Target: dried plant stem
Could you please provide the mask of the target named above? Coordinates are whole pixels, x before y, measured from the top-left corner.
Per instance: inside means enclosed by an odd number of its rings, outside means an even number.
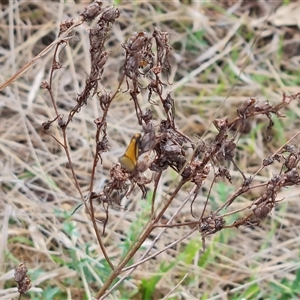
[[[114,270],[114,266],[109,257],[105,248],[105,246],[103,243],[100,233],[98,229],[97,223],[95,218],[94,215],[93,201],[90,201],[91,214],[90,215],[93,225],[93,226],[97,239],[98,242],[102,252],[107,262],[111,268],[113,270]]]
[[[79,182],[78,181],[75,170],[74,170],[72,161],[67,143],[66,129],[64,128],[63,127],[62,131],[64,143],[63,144],[64,149],[69,163],[72,174],[74,180],[75,186],[78,191],[83,202],[87,210],[88,211],[90,210],[89,209],[82,193]],[[91,213],[90,213],[93,226],[97,239],[98,242],[103,253],[103,254],[111,268],[114,269],[112,262],[111,262],[107,253],[101,237],[97,226],[96,220],[94,216],[94,213],[92,201],[90,201],[91,208]]]
[[[98,243],[105,258],[111,269],[111,273],[97,293],[96,299],[104,299],[117,287],[139,266],[151,258],[156,256],[185,239],[198,229],[202,237],[202,244],[205,249],[205,238],[223,229],[257,224],[268,215],[278,202],[277,195],[282,188],[300,184],[300,177],[298,164],[300,160],[300,150],[296,147],[287,149],[288,144],[298,136],[299,132],[263,162],[254,175],[247,178],[238,163],[237,154],[240,130],[252,117],[263,116],[269,120],[266,140],[272,139],[273,117],[282,117],[281,110],[287,107],[292,101],[297,99],[300,93],[289,96],[283,95],[282,101],[275,106],[268,102],[261,104],[254,98],[246,99],[237,110],[237,114],[230,120],[225,117],[212,121],[218,132],[211,140],[195,142],[175,126],[175,100],[170,93],[164,93],[170,84],[168,78],[171,68],[169,56],[172,49],[169,43],[168,32],[155,28],[151,34],[144,31],[134,32],[121,46],[124,50],[124,62],[120,71],[122,75],[114,92],[105,92],[99,87],[110,52],[105,46],[113,25],[120,14],[120,10],[114,7],[102,9],[102,0],[98,0],[88,6],[77,21],[61,24],[61,36],[44,51],[38,58],[45,54],[56,44],[49,83],[45,82],[41,85],[48,90],[56,116],[54,119],[43,124],[46,133],[55,120],[62,131],[63,143],[50,134],[64,149],[76,187],[91,219]],[[100,203],[107,216],[103,223],[103,234],[108,223],[109,208],[120,204],[122,197],[130,195],[135,188],[139,188],[142,193],[142,198],[146,198],[148,189],[147,185],[154,181],[151,210],[151,217],[122,259],[114,266],[107,253],[95,217],[97,209],[96,203]],[[81,93],[77,95],[76,101],[65,122],[59,113],[57,104],[52,92],[52,81],[55,71],[61,68],[62,64],[57,60],[58,46],[67,45],[68,36],[73,28],[85,21],[97,20],[89,31],[91,68]],[[100,192],[95,192],[95,178],[98,165],[103,163],[102,154],[110,149],[107,129],[109,125],[107,118],[112,102],[125,84],[127,88],[124,92],[133,103],[137,122],[140,126],[140,132],[135,134],[121,159],[110,170],[108,179]],[[82,192],[68,146],[67,131],[68,126],[84,106],[88,105],[92,96],[98,97],[101,114],[93,120],[96,127],[94,139],[95,146],[87,197]],[[227,165],[233,166],[237,169],[243,182],[228,199],[213,211],[208,213],[210,196],[219,179],[232,183],[231,171]],[[172,168],[181,179],[177,184],[171,184],[166,202],[155,210],[155,203],[158,187],[167,168]],[[152,256],[147,257],[157,242],[170,227],[191,226],[189,232]],[[190,80],[210,65],[222,59],[233,50],[230,40],[244,21],[234,24],[221,46],[221,52],[195,70],[189,73]],[[222,209],[228,209],[237,198],[258,186],[263,190],[256,198],[242,208],[218,215]],[[191,183],[193,187],[189,194],[180,204],[166,225],[160,223],[165,213],[186,183]],[[266,182],[255,186],[251,186],[254,177],[262,170],[275,161],[281,163],[281,171]],[[194,209],[197,213],[195,218],[193,211],[195,200],[211,171],[212,167],[217,170],[208,192],[204,207]],[[163,227],[135,265],[125,267],[157,227]],[[157,121],[151,109],[144,111],[140,100],[147,96],[148,103],[163,106],[163,117]],[[191,198],[191,215],[195,220],[190,222],[172,223]],[[226,225],[226,217],[244,211],[249,214],[230,225]],[[192,159],[187,157],[187,148],[193,149]],[[111,285],[123,272],[127,272],[115,285]],[[148,160],[142,160],[145,153],[151,153]],[[152,171],[152,176],[147,178],[145,170]],[[21,76],[23,68],[10,82]],[[188,78],[173,84],[173,89]],[[242,45],[242,41],[237,41],[233,47]],[[154,102],[154,98],[159,99],[159,103]],[[162,79],[166,74],[167,82]]]
[[[121,273],[126,264],[130,261],[135,254],[140,248],[144,242],[148,237],[151,233],[155,227],[156,223],[159,222],[164,213],[174,199],[177,194],[185,183],[186,181],[185,180],[181,180],[172,194],[157,216],[154,220],[149,222],[146,228],[144,228],[143,232],[139,238],[125,256],[115,269],[113,271],[102,287],[97,294],[96,298],[99,299],[105,299],[102,297],[106,296],[106,292],[111,284]]]
[[[154,225],[156,224],[152,225],[156,228],[161,227],[163,228],[161,232],[156,236],[152,243],[145,252],[140,259],[140,261],[135,264],[123,269],[123,271],[129,270],[141,264],[142,261],[145,261],[158,255],[167,249],[171,247],[171,245],[174,245],[178,243],[183,239],[178,240],[164,248],[164,250],[156,252],[156,253],[146,258],[145,259],[146,256],[151,250],[159,239],[164,233],[169,226],[178,214],[186,204],[195,192],[197,188],[195,185],[192,190],[189,193],[185,200],[183,200],[181,204],[167,223],[168,224],[158,225],[160,224]],[[186,237],[192,234],[197,228],[195,227],[184,237]],[[127,274],[128,277],[131,274]],[[182,224],[177,224],[180,225]]]
[[[279,153],[285,146],[289,144],[300,135],[300,131],[298,132],[294,135],[285,143],[275,151],[271,157],[275,157],[275,155]],[[264,167],[265,166],[261,166],[253,175],[253,177],[257,175]]]
[[[164,298],[161,299],[163,300],[168,299],[168,298],[172,293],[174,291],[180,286],[183,281],[184,283],[184,281],[188,276],[190,274],[186,273],[180,281],[171,289],[170,290],[164,297]]]
[[[155,219],[154,211],[155,205],[155,201],[158,185],[159,181],[161,178],[162,172],[158,173],[155,179],[154,189],[152,197],[151,213],[152,219]]]
[[[159,251],[158,251],[151,255],[143,259],[141,259],[136,263],[130,266],[123,269],[123,272],[130,270],[130,272],[129,272],[120,279],[120,283],[119,282],[110,289],[109,292],[110,292],[117,287],[117,284],[119,284],[126,279],[138,266],[153,258],[154,258],[162,253],[178,244],[182,241],[189,237],[191,235],[197,230],[197,226],[195,226],[191,231],[184,235],[183,236],[183,237],[171,243],[167,246]],[[168,227],[161,226],[161,227],[168,228]]]
[[[55,46],[59,44],[67,38],[74,28],[82,24],[84,20],[83,21],[83,17],[78,17],[74,22],[72,26],[70,27],[65,31],[54,41],[48,46],[44,49],[29,62],[6,81],[2,84],[0,86],[0,91],[4,89],[6,87],[11,84],[22,76],[29,68],[33,66],[34,63],[45,55]]]
[[[218,212],[225,208],[228,208],[233,202],[237,197],[244,193],[245,189],[245,185],[243,183],[236,191],[235,193],[228,198],[226,202],[217,209],[214,213],[214,215],[217,215]],[[293,136],[285,143],[274,152],[270,157],[273,158],[287,145],[289,144],[300,135],[300,131]],[[263,166],[262,164],[256,172],[255,172],[251,178],[252,181],[254,177],[261,172],[261,170],[265,168],[264,164]],[[236,211],[225,214],[222,216],[227,216],[243,210],[250,207],[249,206],[249,205],[244,208]],[[251,186],[251,190],[252,189],[256,187]],[[246,189],[250,189],[249,185]],[[263,184],[259,186],[262,186],[266,184]]]

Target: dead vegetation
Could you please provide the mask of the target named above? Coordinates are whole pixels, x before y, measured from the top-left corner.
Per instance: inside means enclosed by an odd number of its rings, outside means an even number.
[[[1,299],[26,298],[28,289],[32,296],[45,298],[51,294],[58,299],[108,299],[113,296],[121,299],[223,299],[227,296],[232,299],[269,296],[276,287],[293,282],[298,265],[299,195],[298,99],[300,90],[297,85],[299,58],[296,24],[278,24],[278,17],[298,10],[293,3],[290,8],[264,3],[232,3],[228,1],[222,5],[193,3],[186,6],[170,2],[129,3],[113,7],[96,0],[92,4],[65,6],[53,2],[46,7],[37,3],[2,6],[2,30],[1,125],[1,219]],[[288,57],[288,48],[293,47],[293,57]],[[10,281],[15,276],[18,289]],[[19,265],[14,274],[10,271]],[[249,297],[249,285],[253,290]]]

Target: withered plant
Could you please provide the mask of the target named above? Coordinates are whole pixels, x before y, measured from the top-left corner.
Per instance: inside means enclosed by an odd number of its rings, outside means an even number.
[[[297,100],[300,93],[288,96],[284,94],[280,104],[261,103],[255,98],[246,99],[240,106],[234,119],[222,118],[216,119],[213,124],[219,133],[210,141],[194,140],[181,132],[176,126],[175,100],[167,88],[171,83],[167,80],[171,69],[169,57],[172,49],[169,43],[169,34],[155,27],[152,33],[142,32],[134,32],[122,46],[124,50],[124,60],[119,83],[114,92],[104,92],[99,87],[103,72],[110,53],[105,44],[112,27],[120,15],[120,10],[114,7],[102,8],[102,1],[95,1],[87,7],[81,15],[83,22],[96,21],[89,31],[91,66],[91,70],[86,79],[86,85],[76,99],[76,104],[65,119],[59,112],[52,91],[52,80],[54,73],[64,65],[58,58],[59,48],[67,45],[69,39],[64,39],[56,46],[49,83],[44,81],[41,86],[48,90],[57,116],[43,124],[44,130],[56,140],[65,150],[77,189],[93,224],[99,245],[111,269],[111,274],[96,295],[96,299],[103,299],[127,277],[123,276],[111,289],[112,282],[125,271],[127,276],[139,265],[149,258],[148,254],[155,243],[139,258],[140,262],[130,266],[126,266],[156,227],[190,226],[191,233],[198,230],[205,250],[205,238],[221,230],[243,226],[256,226],[271,213],[277,203],[283,200],[276,197],[281,189],[300,183],[299,169],[300,149],[292,143],[296,136],[262,161],[259,169],[250,176],[246,176],[238,167],[235,154],[241,132],[249,120],[259,115],[264,116],[268,124],[265,129],[267,141],[272,140],[273,117],[283,117],[282,110],[293,101]],[[133,102],[141,136],[136,145],[140,158],[134,168],[130,170],[118,163],[112,166],[109,179],[101,192],[94,191],[94,181],[97,168],[103,161],[102,156],[103,152],[109,151],[109,139],[107,133],[107,115],[111,104],[119,93],[126,93],[129,101]],[[152,210],[146,227],[142,229],[140,234],[128,253],[118,261],[111,261],[103,243],[102,238],[109,223],[109,211],[120,205],[123,197],[128,197],[134,189],[141,189],[142,198],[146,198],[150,183],[154,183],[152,198]],[[85,195],[81,190],[68,146],[68,126],[76,114],[87,105],[93,96],[97,97],[102,113],[95,121],[95,152],[90,180],[89,192]],[[209,190],[213,189],[216,182],[220,179],[233,185],[230,166],[234,166],[240,173],[242,183],[223,205],[213,211],[207,211],[209,195],[201,211],[194,202],[208,175],[212,172],[214,177]],[[189,195],[173,217],[178,215],[183,206],[190,200],[191,222],[175,223],[171,217],[166,224],[161,222],[164,214],[187,182],[192,184]],[[156,193],[162,175],[168,168],[172,168],[180,178],[178,182],[170,186],[170,192],[161,205],[155,205]],[[280,172],[272,176],[267,182],[256,184],[255,179],[259,173],[273,163],[278,163],[282,165]],[[160,105],[163,109],[165,117],[160,120],[156,119],[151,110],[143,111],[141,104],[141,95],[146,93],[149,104]],[[238,209],[228,210],[241,194],[246,197],[255,188],[261,188],[260,196],[250,200],[248,204]],[[226,223],[226,217],[237,214],[243,211],[249,211],[246,215],[230,224]],[[62,134],[62,141],[50,133],[52,124],[58,124]],[[102,208],[106,213],[106,218],[101,222],[95,218],[95,210]],[[72,21],[61,23],[60,34],[72,26]],[[143,175],[149,168],[151,176]],[[173,243],[180,243],[184,236]],[[191,149],[193,154],[189,155],[187,149]],[[157,239],[164,235],[162,230]],[[126,89],[122,90],[125,83]]]
[[[132,33],[122,45],[124,58],[119,77],[119,83],[113,91],[105,91],[103,87],[106,83],[101,80],[110,52],[106,42],[121,12],[117,7],[104,8],[102,1],[98,0],[89,5],[80,15],[80,21],[69,20],[61,24],[59,37],[68,33],[55,47],[50,78],[42,83],[42,87],[48,91],[55,113],[55,117],[43,123],[43,130],[49,135],[64,149],[76,188],[82,201],[83,207],[91,220],[99,246],[112,272],[95,296],[96,299],[104,299],[140,265],[179,243],[193,233],[198,232],[204,251],[206,237],[223,230],[230,230],[244,226],[253,227],[258,226],[274,209],[283,199],[278,198],[278,193],[283,189],[300,183],[299,168],[300,150],[294,141],[300,132],[295,135],[285,144],[261,161],[261,166],[249,176],[239,166],[236,156],[239,141],[249,121],[260,116],[265,120],[265,141],[271,141],[273,136],[273,118],[284,118],[284,109],[293,101],[297,101],[300,93],[289,95],[283,94],[281,102],[274,105],[268,102],[262,103],[256,98],[245,99],[237,110],[234,118],[227,117],[215,119],[213,123],[217,132],[214,137],[205,140],[201,137],[187,136],[176,125],[176,100],[171,91],[172,83],[168,81],[172,66],[170,59],[172,51],[169,40],[169,33],[155,27],[152,32],[139,31]],[[74,106],[66,117],[61,114],[53,90],[53,77],[65,64],[60,59],[60,54],[72,39],[72,30],[84,22],[92,24],[89,32],[91,69],[87,75],[85,85],[77,96]],[[110,226],[110,210],[122,209],[122,199],[139,190],[143,201],[151,190],[152,209],[148,216],[147,225],[143,228],[128,252],[118,260],[112,260],[103,242],[106,231]],[[121,93],[131,102],[135,110],[137,134],[133,140],[131,152],[126,155],[130,168],[121,162],[112,165],[109,178],[100,192],[96,190],[94,184],[97,170],[103,162],[103,153],[110,150],[110,138],[107,132],[108,125],[107,116],[112,104]],[[102,113],[94,121],[94,154],[90,176],[89,191],[83,191],[79,183],[76,167],[73,163],[68,140],[68,130],[73,118],[89,105],[96,98]],[[168,228],[184,226],[190,228],[188,235],[180,237],[163,250],[150,255],[150,251]],[[227,200],[215,210],[211,210],[209,203],[211,192],[219,180],[236,187]],[[169,192],[159,204],[156,200],[157,190],[167,169],[173,169],[178,178],[169,186]],[[188,189],[189,193],[172,217],[166,220],[165,214],[183,189]],[[141,248],[145,241],[157,228],[161,228],[152,243],[135,264],[127,265]],[[255,178],[273,164],[280,164],[280,171],[262,183]],[[197,198],[209,175],[212,179],[210,185],[206,187],[208,191],[205,204],[198,205]],[[152,109],[143,109],[142,100],[146,98],[150,105],[162,108],[164,118],[160,118]],[[190,205],[190,221],[179,222],[181,209]],[[241,196],[250,200],[246,204],[238,208],[232,208]],[[105,211],[105,218],[101,220],[97,219],[96,214],[99,210]],[[59,126],[61,134],[60,138],[52,132],[53,126]],[[232,170],[239,172],[239,180],[233,179]],[[235,221],[230,223],[228,216],[236,216]],[[253,197],[253,192],[259,189],[259,196]],[[22,293],[28,289],[20,288]],[[118,278],[117,284],[111,284]],[[241,184],[236,186],[240,179]]]

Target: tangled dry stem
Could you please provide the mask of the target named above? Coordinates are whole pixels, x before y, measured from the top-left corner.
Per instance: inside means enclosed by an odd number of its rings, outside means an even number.
[[[235,159],[235,153],[240,133],[248,120],[259,115],[265,116],[268,121],[266,131],[267,141],[272,139],[273,117],[283,117],[281,111],[293,101],[297,100],[300,93],[288,96],[284,94],[281,103],[274,105],[267,103],[260,103],[257,99],[251,98],[244,101],[237,110],[237,116],[232,120],[221,118],[215,120],[214,124],[218,132],[214,139],[209,142],[200,141],[195,143],[175,126],[175,100],[170,93],[164,93],[169,84],[168,80],[164,81],[164,74],[167,79],[171,68],[169,60],[171,49],[168,39],[168,33],[155,27],[151,35],[145,32],[134,32],[122,46],[125,52],[121,80],[114,93],[102,93],[97,90],[110,52],[104,47],[112,26],[120,15],[118,8],[101,9],[102,1],[96,1],[82,13],[83,20],[87,22],[99,18],[89,33],[90,41],[91,69],[82,92],[77,97],[77,103],[71,111],[66,121],[59,115],[52,93],[52,75],[63,65],[54,57],[53,66],[49,83],[43,83],[43,87],[48,90],[56,112],[55,118],[43,124],[45,130],[50,134],[50,125],[57,121],[63,135],[63,142],[59,142],[65,149],[77,188],[93,223],[98,242],[112,270],[111,274],[95,298],[104,299],[111,284],[123,271],[126,265],[156,227],[166,227],[179,226],[177,223],[164,225],[160,223],[162,217],[184,185],[189,182],[195,185],[192,197],[191,216],[197,220],[180,224],[182,226],[190,226],[192,232],[198,229],[201,234],[204,248],[206,237],[224,229],[242,226],[258,226],[261,220],[271,213],[276,204],[281,200],[277,199],[278,192],[283,188],[300,184],[298,168],[300,152],[296,146],[285,144],[280,150],[266,158],[257,172],[248,178],[237,166]],[[148,224],[136,242],[121,261],[115,267],[110,260],[102,241],[94,211],[94,201],[101,203],[106,213],[106,218],[103,223],[103,234],[109,221],[109,208],[120,205],[122,197],[129,196],[136,186],[141,190],[143,199],[147,194],[147,185],[154,181],[154,191],[160,183],[161,174],[169,168],[175,170],[181,178],[162,207],[154,207],[156,193],[152,196],[153,209]],[[99,194],[92,189],[97,165],[102,162],[102,153],[108,151],[107,124],[106,117],[112,102],[120,91],[123,81],[127,87],[125,91],[134,104],[137,120],[142,129],[142,135],[139,145],[139,155],[153,153],[153,159],[141,159],[133,171],[128,171],[119,164],[113,166],[110,173],[110,179]],[[102,115],[94,121],[96,126],[95,143],[95,153],[91,175],[89,195],[85,197],[81,191],[67,146],[67,128],[72,119],[84,107],[92,95],[97,95]],[[212,170],[211,165],[217,167],[212,186],[220,179],[231,182],[231,173],[227,166],[231,163],[240,171],[243,182],[224,204],[214,211],[207,212],[206,205],[200,213],[193,204],[206,178]],[[275,162],[282,164],[281,172],[262,185],[264,189],[260,196],[243,208],[228,213],[220,214],[221,209],[228,209],[241,195],[245,195],[256,187],[252,184],[257,174]],[[148,102],[153,105],[158,105],[153,98],[158,98],[165,112],[165,118],[159,122],[159,129],[155,133],[155,119],[151,110],[143,111],[140,104],[140,95],[148,91]],[[226,224],[226,216],[251,209],[251,213],[231,224]],[[152,176],[148,179],[143,173],[148,169],[152,171]],[[192,157],[187,156],[186,147],[193,150]],[[156,49],[156,55],[152,50],[154,45]],[[206,202],[210,201],[208,194]],[[67,43],[68,39],[61,42]]]
[[[193,142],[191,138],[182,133],[175,125],[175,99],[166,89],[170,85],[168,78],[171,68],[169,57],[172,49],[169,43],[168,33],[155,27],[151,34],[142,31],[133,33],[122,46],[124,50],[124,62],[120,81],[114,92],[99,92],[99,86],[109,53],[104,44],[120,14],[119,8],[102,8],[102,1],[95,1],[87,7],[81,15],[82,22],[97,21],[89,31],[91,66],[90,72],[87,76],[85,87],[77,97],[76,104],[70,112],[66,120],[60,115],[53,92],[53,76],[64,64],[58,60],[58,49],[67,46],[69,37],[62,38],[55,48],[49,82],[43,82],[42,87],[49,91],[56,117],[43,123],[43,130],[62,146],[66,154],[75,184],[92,222],[99,245],[112,271],[95,298],[104,299],[125,277],[109,290],[112,283],[123,272],[134,269],[147,260],[147,251],[139,262],[129,268],[125,267],[156,227],[168,228],[178,226],[188,226],[192,229],[189,234],[174,243],[179,243],[194,231],[199,230],[205,249],[205,238],[222,230],[242,226],[256,226],[271,213],[277,203],[283,200],[277,198],[280,190],[300,183],[299,171],[300,151],[292,142],[299,133],[275,152],[263,160],[260,167],[249,178],[238,166],[235,155],[240,136],[249,120],[258,116],[264,116],[268,122],[266,129],[266,140],[270,141],[273,136],[273,117],[283,118],[282,111],[293,101],[298,100],[300,92],[289,96],[284,94],[280,103],[273,105],[268,102],[262,104],[255,98],[246,99],[239,107],[236,115],[233,119],[221,118],[215,120],[214,125],[218,132],[214,138],[209,141],[201,141]],[[138,146],[140,159],[134,171],[129,171],[117,163],[110,169],[110,179],[100,193],[93,190],[97,166],[103,163],[102,154],[109,150],[109,141],[107,133],[107,117],[111,104],[120,92],[122,85],[126,85],[125,93],[134,104],[137,122],[141,127],[142,134]],[[154,191],[152,197],[152,209],[148,224],[123,259],[114,266],[105,248],[102,238],[109,223],[109,209],[119,206],[123,197],[129,196],[136,187],[141,191],[143,199],[147,196],[149,183],[154,183]],[[91,97],[96,95],[102,115],[95,119],[95,151],[88,195],[84,195],[79,184],[68,146],[68,127],[74,116],[87,106]],[[214,184],[220,180],[232,183],[230,163],[240,172],[242,183],[222,205],[213,211],[207,211],[209,195],[201,212],[194,201],[208,176],[215,170],[210,190],[214,190]],[[191,218],[196,220],[179,224],[171,220],[166,224],[161,223],[162,217],[182,188],[187,182],[195,185],[184,204],[191,200]],[[229,212],[221,213],[223,209],[228,210],[239,197],[246,196],[259,185],[254,184],[256,175],[274,163],[280,164],[281,171],[259,186],[262,190],[259,196],[243,207]],[[155,206],[156,192],[161,176],[168,168],[172,168],[180,177],[179,183],[171,189],[170,193],[162,206]],[[157,121],[151,110],[142,111],[141,96],[146,93],[149,104],[162,106],[165,118]],[[21,295],[30,288],[30,281],[27,276],[27,269],[21,265],[15,275]],[[103,222],[102,235],[95,214],[94,203],[100,203],[106,213],[106,218]],[[247,215],[236,220],[231,224],[227,224],[226,217],[250,210]],[[74,26],[74,19],[61,24],[59,37]],[[62,132],[62,141],[51,133],[51,126],[57,123]],[[149,178],[144,174],[147,169],[152,173]],[[192,155],[188,155],[187,149],[192,149]],[[77,21],[76,26],[82,25]],[[155,99],[159,100],[159,105]]]

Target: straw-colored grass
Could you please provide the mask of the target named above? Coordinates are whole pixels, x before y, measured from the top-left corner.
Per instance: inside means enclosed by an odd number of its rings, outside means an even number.
[[[41,124],[54,116],[54,111],[47,91],[40,88],[41,81],[48,80],[54,51],[49,51],[28,68],[19,78],[0,91],[0,279],[0,299],[17,299],[19,294],[13,279],[14,269],[21,261],[26,261],[33,287],[21,299],[92,299],[104,282],[110,271],[97,242],[90,218],[83,207],[72,214],[81,201],[75,186],[65,153],[55,140],[43,132]],[[194,1],[131,1],[119,4],[122,14],[113,28],[107,44],[110,54],[101,82],[100,90],[113,90],[118,86],[119,67],[124,59],[120,45],[135,31],[151,32],[156,25],[169,32],[172,48],[172,69],[169,81],[174,83],[168,87],[176,101],[176,126],[195,141],[199,138],[208,139],[216,132],[211,122],[218,117],[233,117],[239,104],[249,97],[256,97],[262,102],[268,100],[273,104],[281,100],[283,92],[290,94],[299,92],[299,71],[300,59],[299,28],[296,23],[288,24],[299,5],[279,16],[280,3],[260,3],[252,6],[235,1],[210,2]],[[126,281],[106,299],[189,299],[289,299],[283,297],[297,297],[298,290],[292,284],[299,268],[300,216],[299,188],[292,187],[279,194],[278,199],[283,198],[271,215],[261,222],[259,227],[241,227],[237,229],[228,229],[207,238],[205,252],[202,247],[200,234],[196,232],[181,242],[139,266]],[[21,2],[0,5],[0,86],[56,39],[60,22],[77,17],[87,3]],[[55,72],[53,83],[55,96],[60,114],[67,116],[83,86],[90,68],[88,32],[89,25],[85,23],[73,30],[70,43],[59,53],[63,68]],[[300,109],[296,101],[285,113],[287,117],[275,123],[273,142],[265,145],[263,138],[266,120],[260,117],[248,124],[250,134],[241,135],[239,147],[239,167],[250,176],[266,157],[271,154],[299,130]],[[149,197],[141,201],[141,193],[136,191],[127,199],[123,199],[122,207],[111,207],[103,241],[111,260],[118,261],[138,235],[149,215]],[[99,192],[109,177],[109,170],[122,154],[132,135],[140,130],[136,120],[133,102],[124,94],[120,93],[109,109],[107,131],[111,150],[103,154],[103,165],[97,169],[95,188]],[[74,118],[67,131],[71,156],[82,191],[88,191],[94,151],[95,119],[102,116],[95,97],[91,99]],[[218,207],[241,182],[238,171],[233,171],[233,185],[219,183],[212,189],[210,207]],[[158,240],[150,255],[188,234],[188,227],[168,228],[162,238]],[[163,202],[172,181],[176,181],[176,174],[168,170],[164,175],[157,192],[157,204]],[[186,186],[163,217],[168,221],[185,198],[191,187]],[[203,207],[211,179],[207,178],[207,184],[200,193],[194,207]],[[145,98],[142,107],[150,107],[158,117],[162,115],[162,107],[149,104]],[[263,181],[279,171],[275,166],[255,179]],[[190,219],[188,204],[180,213],[181,223]],[[59,128],[54,124],[50,131],[59,141],[62,137]],[[95,203],[96,218],[101,219],[105,217],[100,205]],[[143,246],[148,247],[161,229],[156,229]],[[247,199],[240,198],[231,208],[238,209]],[[137,262],[142,249],[132,263]]]

